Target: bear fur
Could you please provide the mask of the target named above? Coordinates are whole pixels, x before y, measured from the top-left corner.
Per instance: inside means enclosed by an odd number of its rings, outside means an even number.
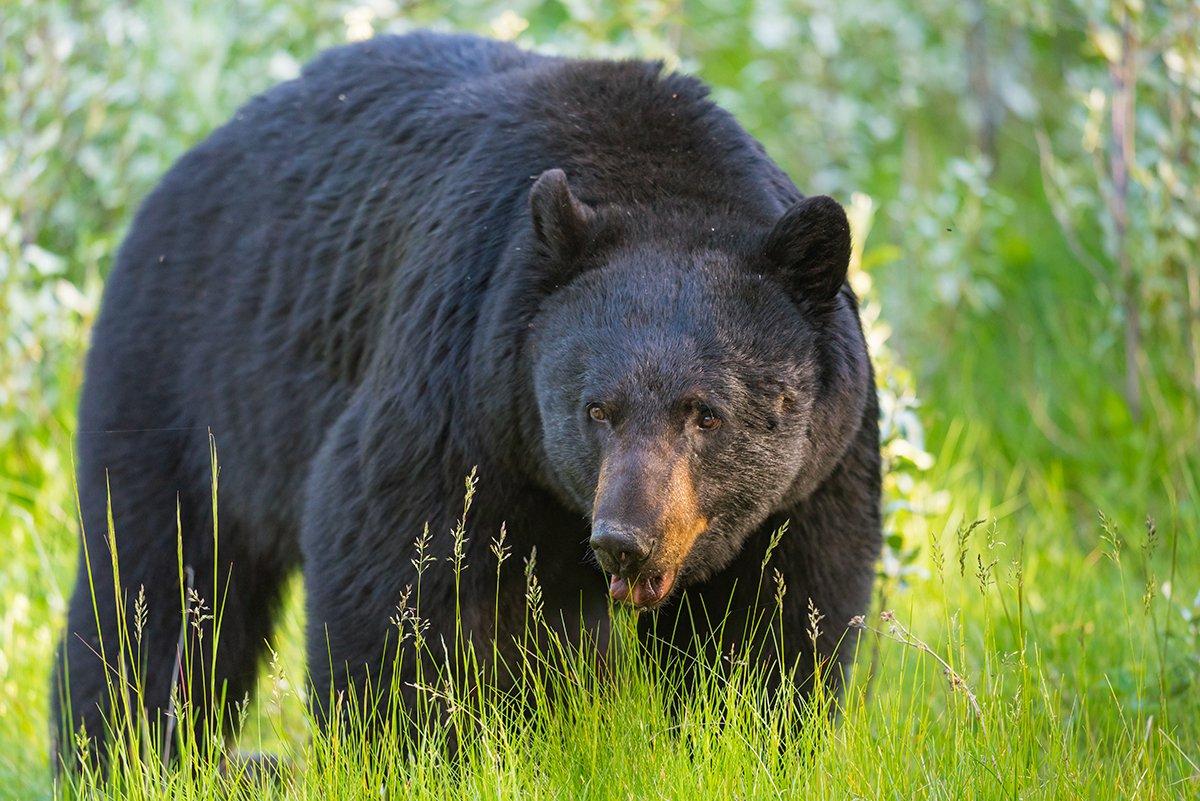
[[[84,546],[55,681],[59,743],[70,745],[79,726],[96,736],[113,717],[104,662],[123,635],[134,639],[134,598],[145,593],[139,642],[145,711],[159,720],[168,706],[182,629],[202,653],[216,634],[201,614],[182,626],[181,600],[221,609],[215,699],[197,670],[179,688],[207,709],[238,702],[252,690],[287,577],[301,569],[306,592],[309,665],[318,712],[339,692],[390,682],[384,653],[405,588],[416,583],[415,544],[428,523],[428,556],[445,559],[463,504],[464,475],[478,468],[457,602],[452,571],[432,568],[421,582],[427,642],[454,641],[456,605],[466,637],[507,654],[525,613],[522,560],[534,553],[548,618],[575,630],[605,631],[610,596],[653,609],[641,626],[689,653],[715,646],[695,607],[732,611],[720,648],[750,636],[743,613],[775,606],[759,579],[772,531],[789,524],[765,572],[779,571],[787,587],[778,642],[758,644],[763,659],[785,659],[802,683],[820,658],[836,684],[854,647],[848,622],[867,608],[880,544],[880,461],[873,377],[853,295],[845,280],[851,238],[842,208],[827,198],[806,198],[698,81],[648,62],[550,58],[472,36],[414,33],[328,50],[293,79],[258,96],[175,164],[143,204],[120,251],[92,337],[78,421],[77,472]],[[504,526],[514,560],[497,576],[489,546]],[[824,616],[815,653],[808,632],[809,600]],[[218,525],[214,526],[211,438],[219,458]],[[110,559],[107,521],[110,499],[117,559]],[[113,594],[115,560],[123,595]]]

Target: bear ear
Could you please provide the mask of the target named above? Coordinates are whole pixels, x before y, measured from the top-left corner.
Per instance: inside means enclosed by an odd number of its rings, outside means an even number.
[[[847,217],[841,205],[828,196],[814,196],[800,199],[779,219],[766,239],[764,255],[778,270],[777,274],[798,300],[824,304],[835,298],[846,278],[851,250],[851,235]]]
[[[565,173],[557,168],[544,171],[534,183],[530,193],[530,207],[534,232],[538,247],[542,255],[561,261],[569,260],[580,253],[587,241],[590,224],[595,212],[588,206],[577,199],[571,191]]]

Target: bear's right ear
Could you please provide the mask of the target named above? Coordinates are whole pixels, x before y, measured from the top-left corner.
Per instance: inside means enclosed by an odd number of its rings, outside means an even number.
[[[587,241],[590,226],[594,213],[590,207],[577,199],[571,191],[564,171],[556,168],[543,172],[534,183],[530,193],[530,207],[535,237],[540,254],[556,261],[560,267],[579,255]]]
[[[778,276],[797,300],[822,305],[834,299],[846,279],[851,251],[851,233],[847,217],[842,206],[827,195],[802,198],[785,212],[767,237],[763,254],[775,266]]]

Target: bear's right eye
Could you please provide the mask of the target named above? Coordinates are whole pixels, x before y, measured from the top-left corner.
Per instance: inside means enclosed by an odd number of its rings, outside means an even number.
[[[587,405],[587,413],[591,420],[598,422],[602,422],[608,419],[607,413],[602,404],[593,402]]]

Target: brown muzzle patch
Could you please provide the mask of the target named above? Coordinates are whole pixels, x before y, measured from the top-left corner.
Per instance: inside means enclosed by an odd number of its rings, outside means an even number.
[[[678,568],[687,557],[699,535],[707,528],[708,521],[700,512],[695,486],[687,458],[678,458],[671,463],[664,489],[665,500],[660,515],[660,537],[654,561],[661,561],[664,567]]]

